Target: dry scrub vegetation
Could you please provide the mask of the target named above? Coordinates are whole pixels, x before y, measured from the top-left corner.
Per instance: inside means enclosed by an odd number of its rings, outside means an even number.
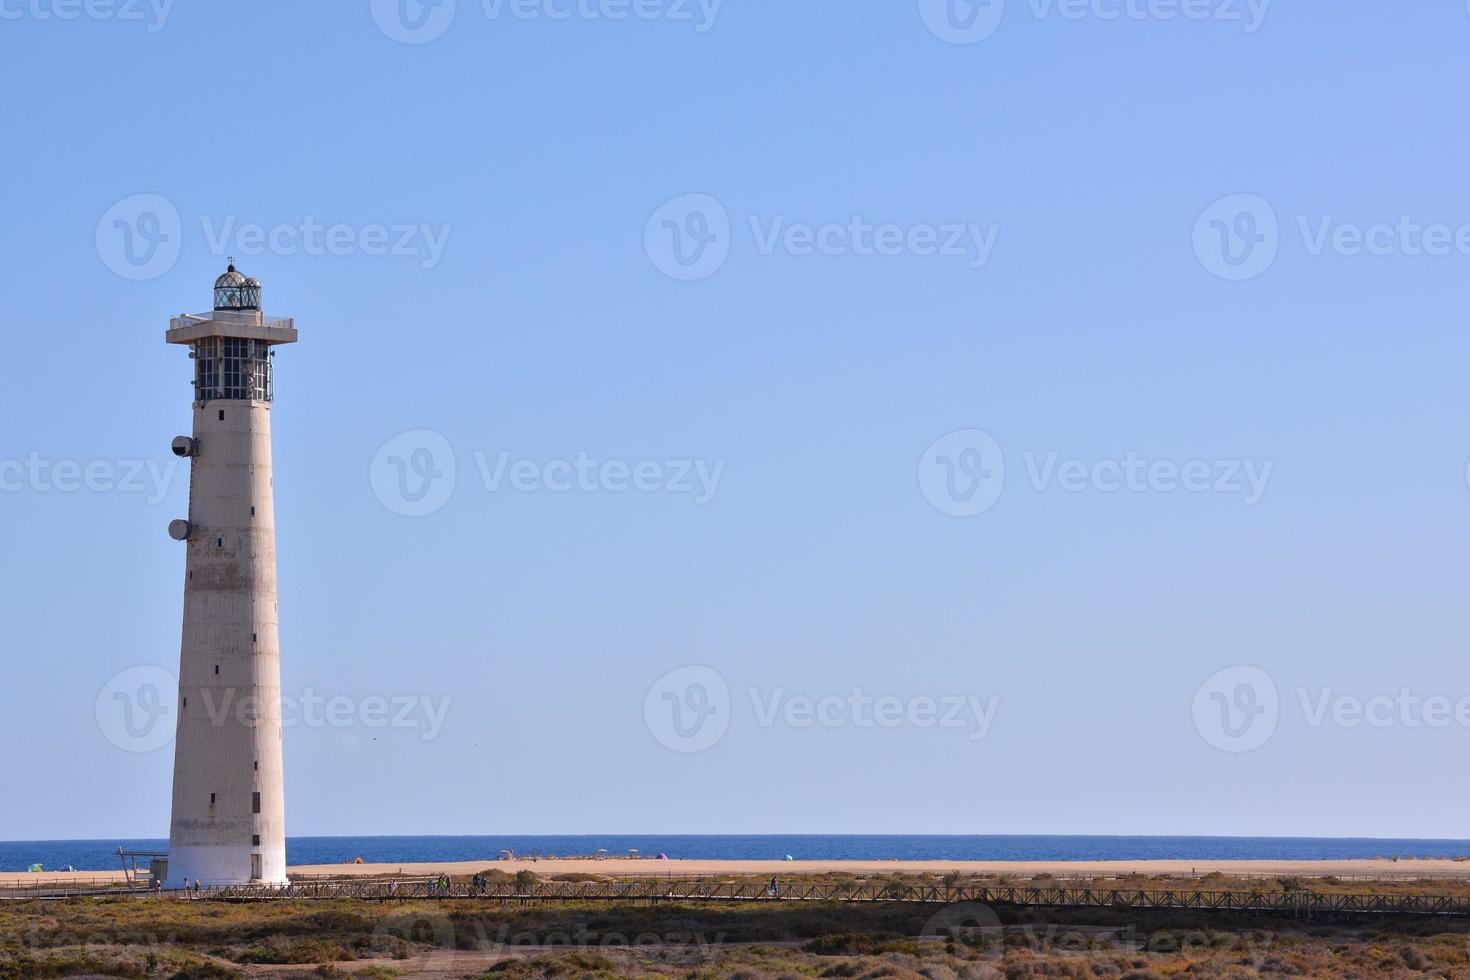
[[[1061,913],[998,910],[1005,927],[936,932],[933,906],[752,903],[733,905],[522,904],[466,900],[432,902],[290,901],[248,904],[112,898],[55,902],[0,902],[0,980],[77,976],[191,980],[217,978],[413,977],[524,980],[569,976],[703,978],[987,978],[1109,978],[1113,980],[1176,978],[1326,977],[1339,978],[1438,977],[1470,979],[1470,924],[1449,920],[1366,920],[1329,923],[1203,913],[1090,910]],[[1192,882],[1196,887],[1326,890],[1330,882]],[[1165,881],[1126,882],[1129,887],[1163,888]]]

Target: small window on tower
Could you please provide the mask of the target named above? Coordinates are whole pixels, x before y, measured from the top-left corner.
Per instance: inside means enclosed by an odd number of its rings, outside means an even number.
[[[256,509],[253,505],[250,509],[250,513],[253,518],[256,514]]]
[[[223,540],[222,537],[217,538],[217,547],[222,548],[223,544]]]
[[[214,665],[214,673],[217,677],[220,673],[220,669],[219,665]]]
[[[216,804],[216,794],[211,792],[210,797],[210,805],[213,806]]]
[[[222,422],[224,419],[224,410],[219,410],[218,415],[218,420]]]
[[[252,812],[255,814],[261,814],[261,794],[258,792],[254,792],[252,798]]]
[[[261,839],[260,835],[252,835],[252,845],[258,847],[261,843]]]

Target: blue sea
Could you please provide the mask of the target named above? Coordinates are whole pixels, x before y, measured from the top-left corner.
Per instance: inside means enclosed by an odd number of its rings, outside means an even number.
[[[493,860],[505,849],[520,855],[593,856],[601,849],[616,856],[634,848],[647,857],[663,854],[676,859],[782,859],[788,856],[808,860],[1116,860],[1341,859],[1387,857],[1470,857],[1470,841],[1429,839],[1034,836],[697,835],[693,836],[622,835],[559,836],[289,837],[286,858],[291,866],[353,862],[359,856],[369,863]],[[117,870],[117,850],[167,851],[167,840],[127,840],[0,842],[0,873],[25,871],[36,862],[51,871],[70,865],[80,870]]]

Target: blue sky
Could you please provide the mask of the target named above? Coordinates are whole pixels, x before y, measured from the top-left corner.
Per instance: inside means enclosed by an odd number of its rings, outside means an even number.
[[[903,0],[498,4],[280,3],[66,6],[64,0],[0,0],[3,274],[9,359],[0,434],[0,504],[7,544],[0,603],[7,676],[0,839],[166,835],[172,746],[125,724],[177,666],[184,554],[165,528],[187,512],[187,474],[167,448],[189,425],[189,361],[162,341],[169,315],[203,309],[228,255],[263,282],[270,312],[296,316],[302,343],[280,351],[274,412],[284,686],[299,708],[285,739],[290,834],[668,832],[1270,834],[1462,837],[1470,790],[1454,776],[1470,738],[1464,590],[1470,529],[1464,315],[1470,302],[1470,140],[1462,124],[1470,17],[1460,0],[1402,4],[996,0],[990,9]],[[314,720],[312,698],[338,703],[337,723]],[[890,699],[881,725],[862,699]]]

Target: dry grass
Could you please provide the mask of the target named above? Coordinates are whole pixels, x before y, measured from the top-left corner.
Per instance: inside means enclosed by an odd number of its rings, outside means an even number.
[[[1076,910],[1065,913],[1002,911],[1006,928],[920,939],[936,909],[926,906],[749,903],[736,905],[519,904],[466,900],[423,902],[296,901],[249,904],[120,899],[0,903],[0,980],[88,975],[131,978],[336,977],[476,977],[533,980],[544,977],[667,977],[688,980],[772,977],[944,980],[1058,978],[1123,980],[1274,977],[1380,978],[1422,976],[1470,979],[1470,924],[1431,920],[1318,923],[1211,913]],[[1359,883],[1147,880],[1097,883],[1102,887],[1363,890]],[[1381,890],[1400,890],[1410,883],[1388,883]]]

